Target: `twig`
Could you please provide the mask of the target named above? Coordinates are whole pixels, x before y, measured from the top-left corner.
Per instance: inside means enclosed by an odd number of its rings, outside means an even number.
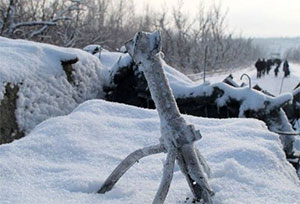
[[[111,174],[106,180],[98,192],[103,194],[106,192],[111,190],[112,188],[118,181],[126,172],[130,167],[134,165],[137,161],[144,157],[155,154],[162,153],[164,150],[163,146],[159,144],[160,145],[156,145],[140,149],[137,150],[128,155],[115,169]]]

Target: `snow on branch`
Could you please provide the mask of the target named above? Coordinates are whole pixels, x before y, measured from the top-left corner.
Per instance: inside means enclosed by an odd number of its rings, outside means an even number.
[[[43,25],[54,26],[57,24],[53,21],[33,21],[31,22],[26,22],[18,23],[14,25],[14,29],[24,26],[32,26]]]
[[[50,21],[36,21],[26,22],[18,23],[14,25],[14,29],[16,29],[23,26],[37,26],[41,25],[52,26],[56,26],[56,22],[60,21],[61,20],[72,20],[72,18],[70,17],[58,17],[60,18],[56,18]]]
[[[82,1],[76,0],[69,0],[64,2],[56,0],[51,4],[45,4],[41,5],[37,3],[35,6],[31,0],[29,3],[25,2],[19,2],[15,0],[10,0],[7,4],[5,8],[7,8],[6,11],[2,11],[2,15],[5,15],[0,23],[0,35],[11,38],[12,37],[18,38],[22,36],[22,38],[29,39],[39,35],[47,36],[47,29],[57,27],[59,21],[71,21],[67,24],[72,24],[75,22],[76,25],[71,28],[77,30],[78,25],[77,24],[80,8],[81,10]],[[29,12],[25,9],[29,6],[33,11],[28,13],[24,16],[21,12]],[[72,32],[72,30],[66,28],[64,32]],[[25,7],[22,11],[21,7]],[[74,38],[73,36],[71,40]]]

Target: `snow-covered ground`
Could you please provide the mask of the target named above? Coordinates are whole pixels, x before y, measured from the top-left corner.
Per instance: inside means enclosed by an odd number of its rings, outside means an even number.
[[[155,110],[148,110],[130,106],[98,100],[92,100],[82,104],[69,115],[50,119],[40,124],[26,137],[12,143],[0,146],[0,192],[1,204],[13,204],[17,203],[28,204],[48,203],[105,204],[125,204],[150,203],[156,192],[162,174],[163,162],[166,155],[162,154],[148,157],[135,164],[121,179],[111,191],[103,195],[95,193],[110,173],[125,156],[136,149],[157,143],[160,135],[158,115]],[[185,116],[187,121],[196,125],[201,131],[203,138],[197,142],[197,146],[203,154],[212,170],[213,178],[208,181],[216,193],[213,199],[217,203],[228,203],[232,204],[249,203],[299,203],[300,197],[300,183],[293,167],[286,160],[278,136],[268,131],[264,123],[254,119],[208,119],[189,116]],[[191,193],[178,167],[176,167],[174,177],[166,203],[185,203],[186,197],[191,197]],[[190,199],[187,203],[191,203]]]
[[[91,100],[82,104],[70,114],[49,119],[36,126],[28,136],[12,143],[0,146],[0,203],[7,204],[72,203],[85,204],[104,203],[123,204],[150,203],[159,185],[165,155],[155,155],[142,160],[126,173],[112,191],[104,195],[96,194],[102,183],[120,161],[129,153],[139,148],[158,143],[160,132],[158,115],[155,110],[148,110],[116,103],[112,103],[99,100]],[[203,154],[212,170],[213,176],[209,181],[216,194],[214,199],[216,203],[300,203],[300,183],[294,169],[286,160],[277,134],[269,132],[263,122],[253,119],[208,119],[189,116],[185,116],[188,122],[196,125],[204,137],[196,145]],[[0,50],[1,59],[0,64],[1,71],[0,82],[7,80],[18,83],[25,77],[35,92],[25,88],[19,94],[19,104],[32,103],[22,97],[26,93],[38,101],[53,102],[52,98],[44,96],[53,85],[69,91],[67,95],[59,93],[61,98],[72,96],[74,90],[62,75],[61,60],[79,57],[79,62],[75,68],[86,84],[82,86],[83,93],[88,96],[83,99],[89,99],[101,85],[109,82],[109,71],[130,63],[130,58],[127,54],[103,52],[96,57],[81,51],[22,41],[16,41],[0,38],[1,45],[10,51]],[[196,83],[164,63],[164,67],[174,93],[177,97],[205,91],[201,83]],[[232,74],[239,84],[241,73],[247,73],[253,78],[252,85],[258,84],[273,94],[278,95],[283,76],[282,70],[276,79],[271,69],[271,75],[256,80],[256,70],[252,67]],[[174,177],[166,203],[185,203],[186,197],[193,197],[178,167],[176,167]],[[76,101],[72,102],[62,100],[61,105],[56,105],[59,114],[48,114],[42,119],[33,114],[32,118],[40,120],[32,124],[24,119],[23,126],[30,125],[29,130],[41,121],[52,116],[69,113],[77,105]],[[300,65],[290,64],[291,76],[283,81],[282,93],[291,92],[300,79]],[[212,83],[221,81],[228,75],[221,75],[208,78]],[[41,71],[49,69],[56,78],[49,78],[49,73],[42,77]],[[3,97],[4,84],[0,86],[0,98]],[[42,79],[52,82],[48,88]],[[297,149],[300,149],[300,143],[297,139]],[[186,203],[192,203],[190,198]],[[65,106],[71,107],[66,111]]]
[[[269,75],[265,75],[264,77],[257,79],[256,74],[257,73],[255,67],[253,66],[233,72],[232,74],[234,78],[234,80],[240,84],[243,82],[247,84],[248,84],[248,79],[245,77],[243,77],[243,80],[240,80],[241,75],[244,73],[248,74],[251,78],[252,87],[253,86],[257,84],[264,89],[275,95],[279,95],[281,93],[292,93],[292,92],[295,87],[300,81],[300,64],[296,64],[290,63],[290,69],[291,73],[289,77],[285,78],[284,77],[284,73],[282,70],[282,65],[281,65],[279,70],[278,77],[275,77],[274,72],[274,67],[270,70]],[[225,78],[231,73],[226,73],[228,74],[224,74],[215,76],[208,77],[207,81],[214,82],[220,82]]]

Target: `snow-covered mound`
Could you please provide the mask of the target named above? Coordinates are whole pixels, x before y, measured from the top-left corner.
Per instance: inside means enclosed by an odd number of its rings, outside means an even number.
[[[156,111],[150,110],[99,100],[93,100],[83,103],[69,115],[50,119],[40,124],[26,137],[12,143],[0,146],[0,193],[1,203],[64,203],[91,204],[98,203],[117,204],[150,203],[158,187],[162,174],[163,162],[166,155],[162,154],[146,157],[132,167],[121,179],[111,191],[103,195],[95,193],[107,177],[121,160],[131,152],[137,149],[150,145],[157,144],[160,136],[159,119]],[[300,184],[294,169],[286,160],[278,136],[268,131],[264,123],[254,119],[210,119],[185,116],[186,120],[194,125],[201,131],[203,138],[197,142],[197,146],[203,154],[211,169],[214,177],[208,181],[216,193],[214,197],[215,203],[271,203],[298,203],[300,199]],[[177,166],[166,203],[185,203],[186,197],[192,197],[185,180]],[[191,198],[186,202],[191,204]]]
[[[0,37],[0,105],[5,96],[5,92],[11,87],[16,87],[16,101],[9,101],[9,103],[16,103],[16,110],[8,110],[15,114],[19,131],[27,133],[38,124],[46,119],[55,116],[69,114],[79,104],[89,99],[99,98],[103,98],[103,93],[102,89],[105,78],[104,66],[100,62],[98,58],[82,50],[70,48],[63,48],[51,45],[21,40],[14,40]],[[62,66],[65,62],[66,67]],[[9,127],[3,126],[7,129]]]

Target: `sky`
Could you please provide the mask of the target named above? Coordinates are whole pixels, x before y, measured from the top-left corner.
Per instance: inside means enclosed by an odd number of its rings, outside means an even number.
[[[201,2],[208,6],[214,2],[220,2],[224,13],[227,9],[227,23],[230,30],[237,34],[240,34],[245,37],[296,37],[300,36],[300,0],[215,0],[184,0],[185,8],[191,16],[196,13],[198,6]],[[159,8],[166,4],[170,7],[175,6],[178,0],[136,0],[138,4],[149,3],[152,7]]]

